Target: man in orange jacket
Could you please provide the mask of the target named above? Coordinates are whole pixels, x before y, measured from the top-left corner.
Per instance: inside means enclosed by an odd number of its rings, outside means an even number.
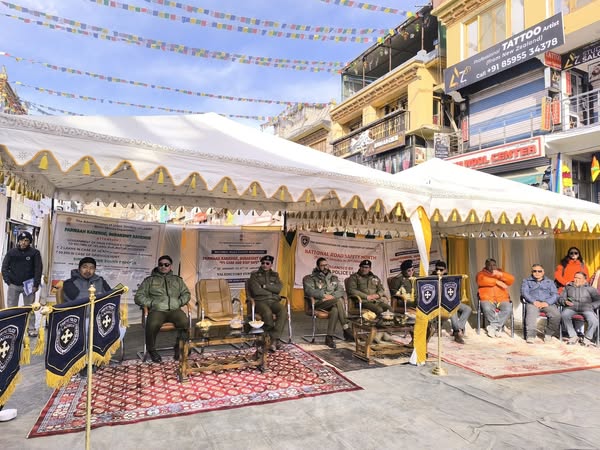
[[[488,323],[486,330],[489,337],[501,337],[501,332],[506,321],[510,317],[512,306],[509,295],[508,288],[514,281],[514,276],[497,268],[496,261],[489,257],[485,262],[485,266],[481,271],[477,273],[476,279],[478,287],[478,292],[481,303],[481,308]]]

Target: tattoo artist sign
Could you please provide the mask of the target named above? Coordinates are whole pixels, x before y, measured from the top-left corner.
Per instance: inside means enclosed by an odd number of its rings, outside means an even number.
[[[444,70],[445,91],[449,92],[458,90],[493,75],[508,69],[564,44],[564,31],[562,13],[559,13],[477,54],[455,65]]]

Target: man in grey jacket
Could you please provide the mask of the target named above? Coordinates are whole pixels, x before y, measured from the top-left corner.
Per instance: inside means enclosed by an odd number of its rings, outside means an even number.
[[[572,317],[576,314],[582,314],[587,321],[588,327],[583,340],[583,345],[588,346],[594,346],[593,338],[598,327],[598,319],[594,310],[600,306],[600,293],[594,288],[588,285],[585,272],[577,272],[574,277],[574,280],[566,285],[560,296],[560,303],[565,306],[561,315],[563,326],[566,330],[568,335],[568,344],[577,344],[579,339],[573,325]]]

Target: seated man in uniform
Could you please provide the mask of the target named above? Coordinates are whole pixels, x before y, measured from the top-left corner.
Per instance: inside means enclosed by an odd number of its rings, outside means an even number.
[[[361,298],[362,302],[362,308],[375,312],[379,316],[385,311],[390,311],[390,306],[383,285],[379,277],[371,272],[371,268],[372,264],[370,260],[364,260],[360,263],[358,272],[350,275],[348,283],[348,293],[349,297],[355,296]]]
[[[343,299],[345,293],[341,283],[336,275],[331,272],[327,260],[321,257],[317,259],[315,269],[308,275],[303,278],[303,286],[305,298],[315,298],[315,308],[329,312],[327,332],[325,340],[325,344],[331,348],[337,348],[334,340],[335,328],[338,322],[342,327],[345,339],[349,341],[353,340],[353,336],[349,326],[348,320],[345,309]]]
[[[259,269],[251,273],[248,284],[248,289],[251,296],[255,301],[256,312],[261,315],[264,326],[264,330],[270,335],[271,341],[269,350],[273,352],[280,349],[282,346],[280,339],[285,323],[287,316],[287,310],[281,305],[280,293],[283,285],[277,272],[271,269],[275,258],[269,255],[265,255],[260,260],[261,265]],[[276,318],[274,322],[273,318],[274,314]]]
[[[416,312],[416,303],[413,298],[413,285],[410,278],[414,276],[414,268],[412,260],[409,259],[402,262],[400,266],[400,274],[390,279],[389,284],[390,293],[394,298],[403,302],[403,308],[405,304],[407,309],[414,315]],[[402,311],[406,314],[408,311]]]
[[[183,279],[172,272],[172,257],[165,255],[158,258],[158,266],[153,270],[151,275],[143,280],[136,293],[134,299],[136,304],[149,309],[145,331],[146,347],[153,362],[160,363],[162,359],[155,346],[157,336],[162,325],[166,322],[173,322],[177,330],[177,339],[174,347],[175,359],[179,359],[179,339],[185,338],[189,326],[187,314],[180,309],[189,302],[191,295]]]

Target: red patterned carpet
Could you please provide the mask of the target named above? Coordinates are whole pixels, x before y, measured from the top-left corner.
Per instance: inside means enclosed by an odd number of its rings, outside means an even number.
[[[175,362],[165,360],[162,364],[144,363],[137,360],[126,361],[122,364],[99,369],[93,377],[92,428],[133,423],[148,420],[296,399],[306,397],[361,389],[333,368],[325,365],[318,359],[295,345],[290,344],[269,357],[269,370],[263,373],[255,369],[225,370],[192,375],[187,383],[178,383]],[[86,384],[84,380],[74,377],[68,386],[54,392],[30,433],[28,437],[37,437],[85,430],[86,408]],[[231,350],[206,353],[201,358],[217,356]],[[201,357],[195,354],[191,358]]]

